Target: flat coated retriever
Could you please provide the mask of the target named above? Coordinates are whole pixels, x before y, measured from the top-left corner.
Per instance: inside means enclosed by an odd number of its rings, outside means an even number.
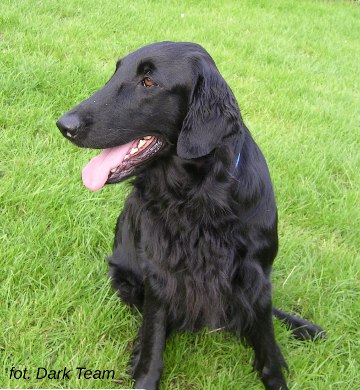
[[[162,355],[167,337],[173,329],[196,331],[203,327],[222,328],[232,332],[255,350],[254,366],[267,390],[288,389],[282,371],[286,364],[274,337],[272,314],[285,322],[298,338],[306,339],[324,336],[322,329],[316,325],[273,308],[270,276],[273,262],[278,250],[277,212],[270,175],[264,157],[243,122],[236,99],[210,56],[201,46],[191,43],[161,42],[144,47],[117,61],[115,73],[103,88],[62,116],[56,123],[63,135],[77,146],[104,150],[83,169],[83,184],[94,192],[109,183],[115,183],[134,176],[132,191],[117,222],[113,252],[109,260],[111,279],[122,300],[141,311],[143,318],[131,360],[131,369],[136,388],[157,389],[163,367]]]

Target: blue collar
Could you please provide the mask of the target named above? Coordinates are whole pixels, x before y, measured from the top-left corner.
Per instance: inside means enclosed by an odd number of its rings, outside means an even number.
[[[241,153],[239,151],[239,154],[238,154],[235,166],[237,168],[240,162]]]

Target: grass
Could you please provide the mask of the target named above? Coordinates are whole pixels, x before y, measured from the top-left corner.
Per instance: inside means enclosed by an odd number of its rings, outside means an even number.
[[[108,283],[105,256],[110,254],[115,222],[129,189],[127,185],[110,186],[95,194],[83,189],[79,170],[95,152],[75,148],[60,135],[54,124],[60,115],[104,84],[114,69],[116,59],[145,44],[161,40],[192,41],[202,44],[212,55],[237,97],[245,120],[268,160],[277,196],[280,218],[280,250],[273,273],[275,304],[291,312],[298,312],[323,326],[330,336],[326,342],[301,343],[289,338],[289,333],[276,322],[276,334],[289,365],[288,381],[292,390],[359,389],[360,338],[358,322],[360,312],[359,253],[360,39],[360,4],[353,1],[146,1],[70,0],[66,2],[26,0],[3,0],[0,5],[0,298],[0,388],[113,388],[118,385],[111,380],[77,379],[74,374],[70,380],[34,379],[37,367],[52,369],[85,367],[95,370],[114,369],[124,388],[132,385],[125,371],[131,345],[139,321],[116,298]],[[197,335],[179,334],[169,340],[165,356],[166,367],[162,381],[163,389],[262,389],[250,366],[252,353],[229,334],[203,332]],[[12,366],[30,371],[30,379],[9,379]]]

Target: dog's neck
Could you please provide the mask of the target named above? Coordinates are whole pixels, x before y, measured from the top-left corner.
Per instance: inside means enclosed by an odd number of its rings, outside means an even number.
[[[175,196],[180,202],[188,205],[203,202],[210,206],[212,203],[212,208],[222,207],[228,203],[229,195],[234,184],[234,170],[238,170],[240,166],[239,151],[236,155],[234,150],[230,150],[226,145],[217,149],[210,154],[201,158],[185,160],[179,157],[175,154],[154,161],[151,166],[139,174],[133,182],[135,188],[136,188],[142,199],[161,202],[165,203]]]
[[[236,209],[250,211],[252,207],[256,208],[261,199],[270,204],[274,203],[270,177],[265,162],[264,169],[258,171],[258,161],[264,159],[260,151],[247,130],[242,136],[216,149],[208,155],[197,159],[183,159],[177,156],[175,152],[155,161],[135,178],[133,184],[141,198],[151,204],[157,204],[163,206],[170,205],[173,199],[177,199],[180,207],[196,209],[201,204],[206,205],[201,210],[208,210],[216,214],[224,212],[223,207],[236,204]]]

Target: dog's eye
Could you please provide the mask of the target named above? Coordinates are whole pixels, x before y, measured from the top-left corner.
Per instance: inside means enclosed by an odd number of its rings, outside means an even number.
[[[142,80],[142,84],[144,87],[148,87],[157,86],[157,85],[150,77],[146,77]]]

